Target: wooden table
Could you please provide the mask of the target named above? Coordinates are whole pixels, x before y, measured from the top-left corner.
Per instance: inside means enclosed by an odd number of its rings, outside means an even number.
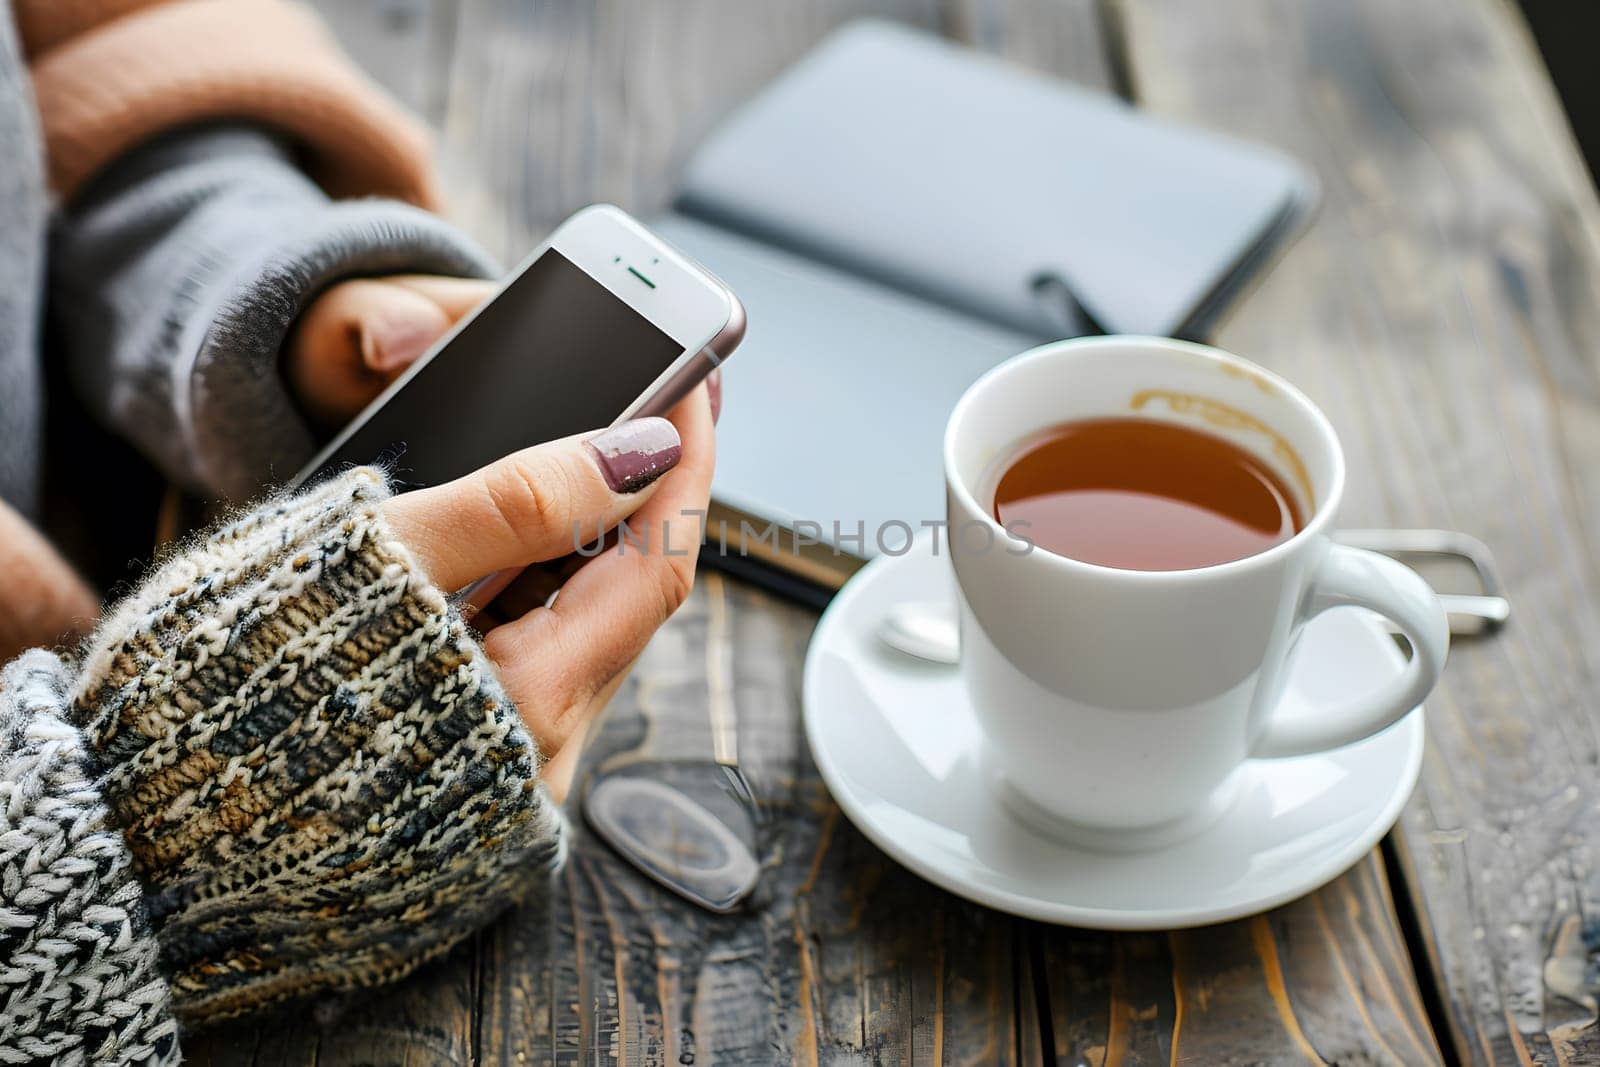
[[[1600,364],[1597,200],[1532,42],[1507,0],[577,0],[323,0],[322,6],[357,57],[438,127],[459,220],[508,262],[576,206],[604,198],[645,213],[664,205],[683,157],[717,120],[841,21],[868,12],[903,19],[1046,72],[1127,95],[1152,111],[1283,147],[1317,171],[1325,196],[1318,221],[1224,323],[1214,340],[1296,380],[1332,415],[1352,461],[1348,525],[1450,527],[1478,534],[1497,551],[1517,616],[1495,639],[1459,643],[1429,713],[1423,780],[1390,842],[1326,888],[1259,918],[1171,934],[1115,935],[1044,926],[982,909],[929,886],[885,858],[842,819],[811,767],[799,725],[799,668],[814,615],[712,573],[651,649],[608,715],[590,761],[653,737],[695,737],[712,690],[733,694],[747,766],[774,817],[763,834],[764,894],[754,910],[715,918],[665,896],[595,840],[580,821],[554,899],[515,913],[397,989],[313,1016],[236,1026],[190,1043],[193,1060],[233,1063],[903,1063],[1600,1063],[1595,997],[1600,989],[1600,773]]]

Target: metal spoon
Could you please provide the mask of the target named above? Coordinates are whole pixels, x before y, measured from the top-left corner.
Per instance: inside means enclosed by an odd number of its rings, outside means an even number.
[[[918,659],[944,665],[956,665],[959,661],[959,628],[954,610],[948,602],[926,601],[901,603],[889,610],[880,623],[877,632],[879,639],[896,650]]]

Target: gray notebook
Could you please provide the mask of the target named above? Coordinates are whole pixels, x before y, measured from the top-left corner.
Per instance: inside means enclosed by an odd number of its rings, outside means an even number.
[[[711,268],[738,294],[748,313],[748,332],[737,353],[723,368],[725,401],[719,426],[713,542],[726,530],[731,555],[740,552],[824,587],[835,588],[865,559],[878,553],[881,533],[887,551],[897,551],[904,539],[897,521],[915,529],[922,521],[942,519],[943,493],[939,458],[945,417],[969,383],[990,367],[1033,345],[1034,338],[835,271],[721,229],[679,216],[653,220],[650,227],[670,243]]]
[[[866,523],[867,545],[845,544],[826,578],[819,555],[800,565],[782,551],[771,561],[830,586],[878,549],[872,530],[893,519],[914,524],[942,517],[939,441],[945,416],[964,387],[990,366],[1041,341],[1096,331],[1196,336],[1306,217],[1314,186],[1300,166],[1275,152],[1148,116],[1115,99],[1032,74],[902,26],[866,20],[838,31],[725,122],[688,163],[674,218],[657,223],[663,235],[723,277],[745,301],[751,321],[745,343],[725,372],[727,396],[715,497],[742,518],[820,524],[826,539]]]

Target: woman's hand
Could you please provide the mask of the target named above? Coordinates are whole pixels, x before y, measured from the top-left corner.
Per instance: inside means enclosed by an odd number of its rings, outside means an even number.
[[[496,282],[417,275],[398,275],[384,278],[350,280],[326,289],[299,317],[284,350],[284,372],[296,398],[307,415],[326,428],[341,426],[354,416],[466,314],[495,292]]]
[[[626,536],[581,567],[563,586],[556,601],[488,630],[482,644],[548,762],[544,775],[557,799],[564,797],[582,734],[655,631],[683,603],[692,586],[714,465],[713,419],[707,389],[702,385],[665,419],[638,419],[599,435],[580,435],[524,450],[453,482],[394,497],[384,504],[385,518],[423,570],[439,587],[452,592],[494,572],[562,558],[627,519]]]

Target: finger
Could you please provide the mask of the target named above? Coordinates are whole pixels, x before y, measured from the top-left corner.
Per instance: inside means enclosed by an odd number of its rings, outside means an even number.
[[[384,511],[392,529],[411,550],[419,565],[441,588],[453,591],[496,571],[565,556],[630,515],[657,490],[659,481],[680,461],[682,443],[674,425],[664,418],[636,419],[595,435],[578,435],[520,451],[454,481],[394,497],[385,503]]]
[[[675,468],[661,479],[660,489],[629,518],[625,530],[563,587],[563,600],[570,594],[582,599],[585,589],[608,590],[607,566],[627,569],[636,563],[656,580],[664,594],[675,588],[679,594],[666,596],[666,611],[656,625],[676,610],[691,589],[704,528],[716,458],[716,441],[707,388],[702,384],[667,415],[678,431],[682,454]],[[596,617],[603,617],[607,609],[601,604],[592,609]],[[581,603],[570,608],[575,614],[586,610]]]
[[[641,516],[645,521],[657,521],[669,518],[675,523],[685,522],[685,514],[696,510],[703,511],[708,504],[716,459],[715,424],[708,386],[703,384],[677,405],[667,416],[679,432],[683,457],[653,501],[655,509]],[[696,520],[690,515],[690,521],[699,521],[703,528],[703,518]]]
[[[615,546],[591,560],[566,582],[554,604],[490,630],[483,643],[531,731],[546,751],[556,751],[579,722],[593,695],[627,667],[659,627],[683,602],[691,591],[714,463],[714,440],[708,398],[702,386],[670,413],[684,443],[683,457],[646,504],[628,518]]]
[[[575,712],[572,717],[576,725],[562,744],[548,753],[548,757],[540,769],[540,775],[557,803],[565,803],[592,724],[609,703],[625,680],[628,672],[624,670],[593,696],[582,709]]]
[[[614,528],[601,540],[598,550],[585,549],[585,554],[576,554],[515,573],[506,571],[476,584],[471,601],[462,608],[464,614],[483,630],[514,620],[549,601],[577,571],[599,552],[616,547],[618,531]],[[706,379],[705,384],[713,425],[718,415],[720,388],[720,371],[714,370]],[[715,437],[709,436],[694,446],[694,453],[714,464]],[[685,528],[680,541],[701,538],[702,533]],[[692,402],[686,401],[685,413],[692,410]],[[492,609],[480,618],[477,613],[487,608]]]
[[[357,320],[362,361],[365,366],[384,375],[393,375],[411,365],[448,331],[454,320],[432,300],[402,285],[379,281],[365,283]]]
[[[571,739],[557,751],[549,754],[539,769],[539,777],[545,784],[552,798],[557,805],[565,804],[574,778],[587,729],[587,722],[577,729]]]
[[[424,275],[395,275],[385,280],[426,298],[437,306],[452,324],[490,298],[499,289],[499,283],[485,280]]]
[[[493,588],[493,593],[482,598],[483,604],[493,600],[497,618],[496,624],[517,618],[548,602],[582,566],[595,556],[615,548],[621,533],[635,538],[642,520],[632,521],[627,529],[612,529],[594,544],[586,547],[584,552],[530,567],[516,575],[508,575]],[[694,455],[709,467],[714,464],[715,437],[707,435],[694,443]],[[674,530],[673,544],[697,543],[702,535],[698,528],[685,527],[681,535]],[[707,392],[715,419],[715,392],[708,377]],[[693,401],[685,401],[684,412],[693,411]]]
[[[328,423],[344,422],[358,412],[396,376],[427,350],[451,325],[445,314],[432,300],[399,286],[363,279],[338,284],[322,294],[302,315],[286,347],[285,370],[295,392],[312,416]]]
[[[722,376],[720,367],[712,370],[705,380],[713,425],[719,421],[721,412],[723,391],[722,386]]]
[[[423,354],[450,326],[453,321],[435,300],[406,286],[383,279],[360,279],[339,284],[326,291],[307,313],[307,327],[313,333],[305,340],[331,352],[342,339],[347,350],[353,340],[362,365],[381,374],[401,370]]]

